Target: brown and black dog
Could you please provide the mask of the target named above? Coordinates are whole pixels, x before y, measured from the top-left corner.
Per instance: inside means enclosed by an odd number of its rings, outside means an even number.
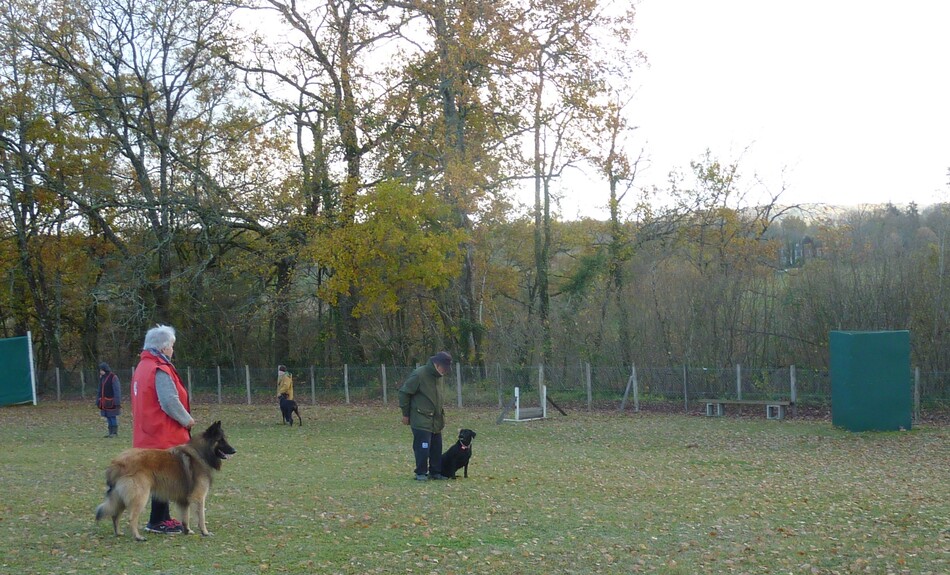
[[[115,535],[120,535],[118,520],[123,511],[129,509],[131,530],[135,539],[141,541],[146,539],[139,533],[138,519],[150,497],[176,503],[181,509],[183,533],[194,533],[189,527],[189,512],[191,504],[196,504],[199,529],[202,535],[210,535],[205,523],[205,502],[212,480],[212,472],[221,469],[222,461],[235,454],[236,450],[228,443],[221,426],[221,422],[217,421],[201,434],[194,437],[187,443],[164,450],[135,448],[124,451],[112,461],[106,471],[107,492],[105,500],[97,507],[95,516],[96,522],[107,516],[111,518]]]

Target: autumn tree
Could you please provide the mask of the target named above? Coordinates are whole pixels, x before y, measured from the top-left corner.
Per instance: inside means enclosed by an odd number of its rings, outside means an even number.
[[[603,104],[597,97],[606,86],[608,75],[617,72],[617,61],[624,67],[625,61],[616,44],[632,27],[632,12],[616,18],[608,15],[608,4],[594,0],[563,0],[556,2],[528,2],[523,5],[523,18],[515,24],[517,31],[512,68],[515,75],[525,80],[524,94],[527,105],[524,111],[524,121],[531,136],[529,170],[534,189],[535,253],[536,281],[528,298],[536,304],[540,335],[539,359],[548,364],[551,359],[550,299],[551,295],[550,269],[552,254],[552,184],[567,171],[590,159],[590,149],[594,143],[591,137]]]
[[[933,370],[946,370],[950,368],[945,351],[950,336],[946,327],[950,322],[950,286],[947,273],[950,232],[950,205],[942,203],[934,206],[924,214],[924,225],[913,233],[917,244],[915,258],[916,275],[921,281],[915,283],[912,293],[913,311],[910,328],[920,336],[915,336],[915,350],[919,363]]]
[[[438,307],[430,294],[445,287],[458,273],[461,261],[458,246],[463,240],[458,229],[451,225],[450,210],[433,192],[416,193],[408,186],[384,181],[356,197],[354,203],[354,221],[352,225],[335,229],[323,237],[324,241],[312,243],[307,253],[313,260],[323,262],[337,271],[321,285],[320,296],[332,303],[344,294],[357,293],[360,304],[352,311],[358,317],[373,315],[379,318],[396,318],[406,306],[421,310],[420,318],[437,316]],[[390,327],[379,331],[382,356],[410,361],[426,356],[438,342],[429,337],[412,342],[402,325],[387,323]],[[418,324],[414,333],[431,334],[438,331]]]
[[[366,178],[366,159],[398,129],[409,101],[404,91],[411,90],[394,70],[392,55],[385,52],[405,21],[398,12],[383,3],[374,7],[350,0],[335,0],[328,2],[288,2],[281,0],[264,0],[240,4],[246,12],[277,16],[266,35],[258,35],[251,50],[228,55],[229,61],[245,74],[246,84],[274,108],[274,113],[289,119],[294,129],[298,156],[303,216],[311,222],[300,227],[314,233],[298,237],[300,250],[308,243],[326,241],[326,235],[348,234],[347,228],[353,224],[359,194],[373,183]],[[359,289],[338,291],[334,300],[334,319],[340,359],[344,362],[363,360],[358,315]],[[299,262],[292,248],[278,264],[282,279],[278,294],[286,293]],[[351,277],[350,270],[338,270],[319,260],[320,280],[339,285],[340,278]]]
[[[89,233],[110,243],[122,262],[109,291],[123,302],[122,316],[132,320],[134,333],[151,321],[174,322],[183,327],[208,325],[195,312],[194,299],[174,297],[201,291],[185,287],[199,285],[202,273],[220,262],[220,254],[272,227],[263,206],[280,206],[278,188],[281,143],[263,131],[253,112],[236,102],[232,73],[220,57],[232,45],[227,26],[227,10],[214,4],[185,2],[154,2],[132,5],[111,0],[91,0],[80,3],[45,2],[9,24],[19,40],[30,47],[36,64],[50,77],[62,78],[64,113],[57,117],[68,120],[74,131],[58,126],[90,149],[84,153],[59,154],[75,164],[72,170],[84,179],[72,181],[48,177],[48,189],[61,202],[86,219]],[[95,338],[95,310],[88,310],[85,331]],[[100,166],[97,157],[111,162]]]
[[[103,168],[104,164],[98,162],[96,154],[101,152],[93,141],[84,147],[81,121],[73,118],[65,101],[68,84],[66,80],[37,63],[35,50],[26,39],[21,25],[35,14],[35,7],[26,3],[7,3],[0,13],[0,33],[2,37],[0,56],[0,191],[3,199],[4,237],[15,240],[8,248],[12,258],[3,260],[18,263],[6,271],[11,280],[10,312],[14,320],[18,334],[24,334],[35,321],[39,327],[38,349],[41,361],[50,360],[54,366],[65,367],[65,359],[62,347],[64,315],[75,309],[64,301],[65,263],[60,242],[72,236],[70,220],[77,215],[74,205],[64,201],[56,192],[64,187],[82,187],[81,163],[93,168]]]
[[[675,222],[675,235],[669,237],[675,248],[670,259],[654,267],[656,273],[653,293],[657,303],[658,323],[665,328],[661,339],[667,343],[669,356],[681,358],[687,362],[722,361],[727,365],[755,354],[752,345],[759,345],[771,332],[761,322],[769,316],[762,306],[774,300],[775,294],[768,291],[777,256],[777,245],[767,237],[767,230],[786,208],[779,207],[777,201],[781,192],[759,201],[756,192],[761,190],[759,183],[743,184],[738,162],[724,165],[708,152],[702,160],[691,162],[692,178],[684,188],[675,176],[668,191],[675,203],[664,216]],[[686,301],[673,308],[660,309],[663,285],[679,287]]]
[[[613,309],[618,316],[618,337],[621,357],[624,365],[632,365],[634,361],[630,316],[631,310],[627,290],[628,264],[632,257],[636,241],[634,228],[627,224],[623,216],[622,203],[633,189],[642,155],[631,157],[628,147],[634,129],[626,118],[627,109],[633,100],[614,90],[607,90],[608,99],[599,111],[596,124],[597,145],[592,148],[592,160],[599,169],[608,186],[609,238],[606,247],[606,280],[608,285],[607,294],[601,307],[601,325],[607,324],[608,309]],[[639,203],[635,208],[649,218],[649,210],[645,203]]]
[[[204,4],[184,1],[154,2],[133,5],[112,0],[91,0],[79,3],[51,4],[32,21],[33,43],[45,65],[70,78],[72,106],[90,116],[125,165],[124,180],[117,183],[121,191],[110,204],[131,208],[129,215],[141,217],[151,236],[151,247],[132,260],[133,274],[152,297],[154,312],[142,310],[141,320],[172,317],[171,288],[175,264],[173,255],[176,233],[182,225],[183,183],[191,181],[186,166],[195,159],[194,127],[213,117],[220,104],[220,85],[227,80],[223,70],[215,64],[214,51],[222,40],[221,15]],[[123,242],[105,221],[98,221],[107,236],[118,244]]]
[[[484,327],[479,320],[479,280],[484,275],[476,267],[482,259],[476,252],[479,222],[484,211],[490,209],[504,189],[506,173],[503,169],[514,153],[512,136],[518,131],[517,112],[519,106],[516,94],[508,84],[514,42],[512,22],[522,17],[515,6],[495,1],[466,2],[457,0],[394,0],[388,3],[404,10],[408,17],[418,21],[422,35],[405,36],[419,47],[409,61],[407,70],[419,89],[413,100],[412,114],[405,118],[406,128],[387,153],[387,163],[422,188],[436,190],[453,209],[452,222],[463,232],[466,239],[462,245],[463,265],[460,275],[450,288],[443,291],[445,338],[463,359],[482,366]]]

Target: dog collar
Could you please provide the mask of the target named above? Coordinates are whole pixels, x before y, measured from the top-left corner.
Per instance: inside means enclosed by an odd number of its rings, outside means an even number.
[[[465,450],[470,449],[470,446],[467,446],[463,444],[460,445],[460,446],[462,450]]]

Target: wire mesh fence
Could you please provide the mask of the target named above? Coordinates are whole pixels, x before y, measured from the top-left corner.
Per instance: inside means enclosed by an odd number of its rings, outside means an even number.
[[[747,368],[743,365],[730,368],[593,366],[586,364],[551,366],[516,366],[504,365],[470,366],[456,364],[451,372],[445,376],[447,404],[462,407],[504,408],[513,399],[515,387],[519,387],[523,406],[540,403],[540,385],[546,386],[548,397],[559,405],[572,409],[599,410],[624,408],[646,410],[687,411],[703,409],[703,399],[788,401],[804,409],[830,409],[832,393],[830,374],[827,370],[790,367]],[[398,388],[415,367],[377,365],[345,366],[338,367],[288,366],[294,377],[295,400],[302,404],[369,404],[398,405]],[[178,366],[180,376],[188,388],[192,404],[217,403],[276,404],[276,370],[268,368],[230,367],[199,368]],[[39,401],[96,399],[98,372],[91,370],[39,370],[37,389]],[[925,372],[914,369],[908,376],[908,385],[914,398],[915,417],[930,412],[946,413],[950,408],[950,372]],[[123,395],[127,397],[133,368],[115,369],[122,384]]]

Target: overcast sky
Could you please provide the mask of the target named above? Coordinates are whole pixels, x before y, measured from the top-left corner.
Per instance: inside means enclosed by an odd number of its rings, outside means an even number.
[[[639,89],[631,113],[638,139],[651,161],[640,182],[662,184],[671,168],[684,170],[708,148],[722,161],[737,161],[749,180],[756,173],[775,191],[786,183],[785,203],[814,202],[847,205],[887,202],[929,204],[950,199],[947,171],[950,166],[950,1],[939,0],[639,0],[636,42],[650,62],[638,72]],[[591,206],[591,198],[565,197],[564,214],[571,218],[578,204]]]

